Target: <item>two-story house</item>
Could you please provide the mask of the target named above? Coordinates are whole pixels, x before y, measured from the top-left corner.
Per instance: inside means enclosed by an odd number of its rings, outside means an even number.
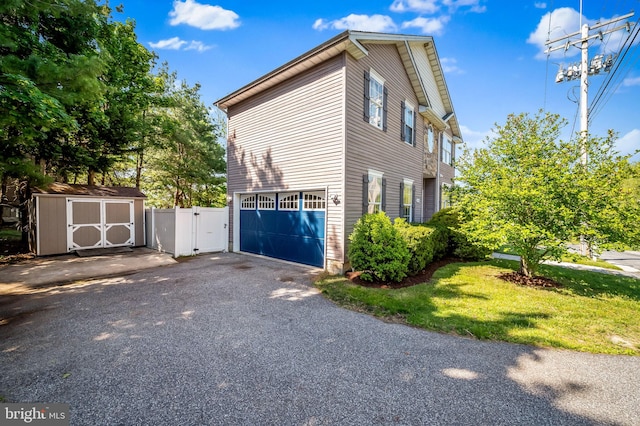
[[[391,218],[402,217],[415,222],[427,221],[443,204],[443,187],[452,183],[455,146],[462,138],[433,37],[346,31],[219,100],[215,104],[228,115],[228,199],[230,215],[230,248],[234,251],[253,253],[326,268],[333,272],[343,271],[348,264],[346,249],[355,223],[363,213],[385,211]]]

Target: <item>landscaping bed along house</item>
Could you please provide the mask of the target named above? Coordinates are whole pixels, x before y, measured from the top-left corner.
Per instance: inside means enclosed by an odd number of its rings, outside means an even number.
[[[640,355],[640,280],[623,275],[565,268],[557,265],[541,265],[537,276],[527,277],[519,273],[518,261],[488,258],[491,251],[468,241],[452,224],[450,212],[445,212],[426,224],[410,224],[398,219],[393,224],[384,213],[366,215],[361,218],[350,238],[349,256],[354,270],[343,276],[321,276],[316,284],[326,297],[344,307],[377,316],[383,319],[431,330],[476,338],[597,353]]]

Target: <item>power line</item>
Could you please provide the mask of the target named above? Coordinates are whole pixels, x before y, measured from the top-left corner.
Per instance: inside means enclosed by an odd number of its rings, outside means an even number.
[[[623,45],[622,51],[616,59],[614,68],[603,84],[600,87],[593,100],[589,109],[590,110],[589,121],[591,121],[601,110],[622,83],[624,78],[633,67],[639,58],[629,66],[625,72],[620,72],[625,65],[630,63],[624,61],[632,46],[635,52],[639,47],[634,44],[640,33],[640,18],[634,26],[633,31],[630,32]],[[617,79],[617,81],[614,88],[612,83]]]

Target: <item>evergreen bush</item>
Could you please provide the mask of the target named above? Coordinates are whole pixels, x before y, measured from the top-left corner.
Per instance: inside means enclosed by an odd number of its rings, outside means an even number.
[[[349,237],[350,243],[348,250],[348,255],[352,268],[357,271],[362,271],[360,278],[367,281],[400,281],[407,276],[409,263],[411,255],[405,241],[394,226],[384,212],[372,214],[365,214],[356,222],[353,232]]]

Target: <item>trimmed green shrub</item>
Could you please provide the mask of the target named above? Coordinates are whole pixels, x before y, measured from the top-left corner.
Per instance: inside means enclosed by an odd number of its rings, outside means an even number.
[[[487,247],[469,240],[467,236],[460,230],[461,222],[461,218],[458,210],[450,207],[441,210],[434,214],[428,224],[435,226],[447,228],[448,232],[448,241],[446,254],[469,260],[476,260],[485,258],[492,253]]]
[[[408,265],[409,275],[415,275],[425,268],[431,262],[440,258],[446,252],[448,231],[443,227],[430,226],[423,224],[408,224],[403,218],[397,218],[394,222],[394,226],[405,241],[410,253],[410,257]]]
[[[373,214],[365,214],[356,222],[353,232],[349,237],[350,243],[348,250],[348,255],[352,268],[357,271],[362,271],[360,278],[367,281],[387,281],[392,280],[398,282],[407,276],[410,254],[407,245],[384,212]]]

